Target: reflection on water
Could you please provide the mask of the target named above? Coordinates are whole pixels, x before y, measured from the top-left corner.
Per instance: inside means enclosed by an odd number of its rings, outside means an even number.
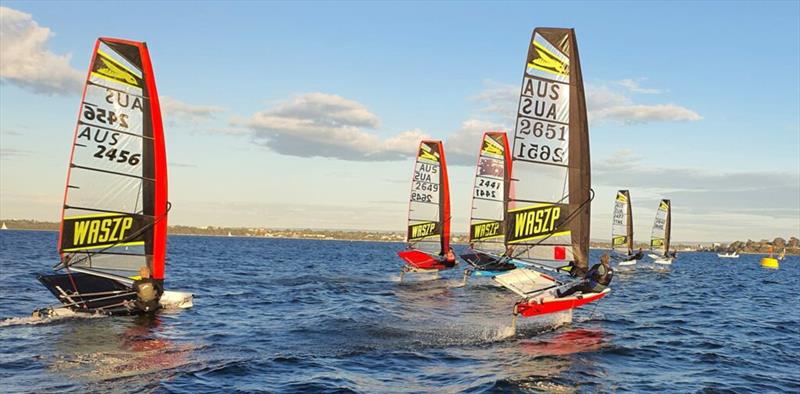
[[[71,379],[87,381],[108,381],[137,376],[137,385],[157,384],[165,371],[189,364],[194,346],[184,344],[174,344],[162,330],[162,316],[141,315],[142,316],[95,319],[84,321],[76,321],[69,325],[54,338],[53,343],[55,349],[50,369]]]

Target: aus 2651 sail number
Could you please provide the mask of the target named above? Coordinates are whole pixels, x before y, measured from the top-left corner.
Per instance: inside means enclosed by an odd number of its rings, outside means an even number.
[[[565,150],[561,147],[553,148],[547,145],[543,145],[520,142],[519,145],[518,157],[525,159],[540,161],[544,162],[563,163]]]

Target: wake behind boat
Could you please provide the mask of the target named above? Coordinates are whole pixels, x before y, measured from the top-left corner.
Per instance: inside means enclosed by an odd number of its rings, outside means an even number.
[[[582,286],[590,282],[582,277],[587,273],[589,258],[590,205],[593,195],[590,186],[589,136],[584,92],[576,40],[573,29],[535,28],[530,42],[519,102],[512,154],[514,176],[510,183],[515,193],[509,201],[505,238],[512,258],[525,264],[527,268],[516,269],[495,277],[495,281],[523,298],[514,306],[514,316],[520,315],[528,317],[568,310],[600,299],[611,291],[606,288],[597,292]],[[542,272],[546,270],[563,277],[559,279]],[[568,290],[565,297],[559,290]]]
[[[41,316],[60,316],[78,313],[107,314],[132,314],[129,306],[137,300],[137,294],[131,286],[140,278],[138,272],[150,272],[152,280],[147,282],[148,296],[166,308],[186,308],[192,306],[192,294],[183,292],[163,291],[168,214],[166,154],[159,103],[149,54],[145,43],[111,38],[99,38],[96,43],[84,89],[80,113],[75,133],[67,179],[58,246],[61,262],[53,267],[65,273],[40,275],[38,279],[62,303],[61,307],[44,308],[33,312]]]
[[[421,273],[437,273],[441,270],[453,268],[457,263],[450,245],[450,210],[449,187],[444,151],[441,141],[421,141],[416,155],[410,195],[407,234],[407,249],[398,253],[405,263],[401,271],[400,282],[406,272]]]
[[[490,277],[504,273],[517,267],[506,255],[507,249],[505,239],[507,205],[510,196],[511,160],[507,135],[503,132],[487,132],[483,136],[477,164],[473,190],[469,237],[470,252],[460,255],[470,266],[464,273],[464,285],[469,276]]]

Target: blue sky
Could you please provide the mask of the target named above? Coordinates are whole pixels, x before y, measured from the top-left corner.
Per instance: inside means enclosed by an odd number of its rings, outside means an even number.
[[[84,76],[95,39],[100,35],[148,41],[163,107],[170,169],[171,224],[403,230],[414,141],[423,135],[443,139],[450,162],[455,231],[465,231],[474,161],[480,133],[488,128],[510,128],[531,30],[539,25],[576,28],[590,114],[594,190],[592,238],[603,239],[609,235],[612,200],[616,188],[630,188],[635,211],[637,239],[646,239],[659,197],[672,198],[675,212],[674,237],[679,240],[723,240],[798,235],[800,226],[800,7],[797,2],[736,2],[396,3],[163,3],[23,2],[3,1],[0,78],[0,217],[54,220],[59,216],[70,143],[80,97],[80,79]],[[44,72],[26,73],[21,53],[45,59],[35,63]],[[321,126],[309,131],[286,126],[287,121]]]

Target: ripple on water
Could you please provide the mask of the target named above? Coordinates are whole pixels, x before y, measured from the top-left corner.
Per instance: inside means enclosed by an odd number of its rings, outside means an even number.
[[[484,279],[471,280],[467,286],[459,288],[461,269],[443,273],[441,278],[413,278],[407,283],[398,283],[398,244],[214,237],[170,237],[167,286],[194,292],[196,308],[162,316],[156,321],[140,321],[130,318],[70,319],[37,323],[27,318],[31,310],[54,301],[30,273],[47,269],[57,257],[54,251],[55,233],[4,231],[0,233],[0,262],[5,280],[0,283],[0,382],[6,392],[46,391],[271,392],[432,392],[532,392],[536,393],[621,392],[800,392],[800,381],[795,370],[800,354],[800,318],[797,313],[800,263],[794,256],[786,260],[778,271],[760,269],[757,256],[742,256],[736,263],[719,261],[713,254],[684,253],[669,270],[657,271],[644,264],[616,277],[611,294],[595,306],[544,319],[520,319],[517,333],[511,332],[511,308],[517,299]]]

